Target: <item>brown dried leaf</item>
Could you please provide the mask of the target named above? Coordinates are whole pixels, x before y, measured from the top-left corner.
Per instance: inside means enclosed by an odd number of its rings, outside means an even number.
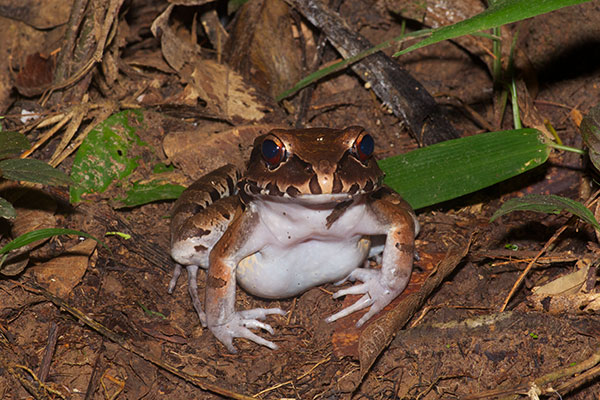
[[[54,214],[57,207],[55,200],[45,193],[40,191],[22,187],[16,183],[11,183],[4,186],[2,195],[13,204],[17,212],[17,216],[12,222],[11,233],[14,238],[37,229],[52,228],[56,227],[56,219]],[[2,267],[2,275],[13,276],[19,274],[25,269],[29,261],[30,252],[34,249],[34,256],[43,256],[43,254],[38,254],[45,248],[35,249],[50,239],[49,238],[37,241],[18,249],[11,253]]]
[[[21,21],[40,30],[51,28],[66,24],[69,18],[71,8],[74,0],[46,0],[42,1],[36,0],[19,0],[17,1],[4,1],[0,10],[0,15],[6,18]]]
[[[210,60],[203,60],[200,56],[200,47],[179,37],[168,24],[168,19],[173,6],[169,6],[166,11],[155,20],[152,26],[152,31],[155,36],[160,38],[163,55],[171,67],[175,69],[183,80],[191,86],[187,88],[186,98],[187,104],[199,97],[207,103],[207,108],[212,112],[226,119],[259,120],[265,115],[266,106],[260,102],[254,89],[245,83],[243,78],[239,74],[228,67]]]
[[[226,47],[225,56],[229,64],[238,71],[254,85],[274,97],[291,87],[302,78],[302,56],[292,29],[294,25],[290,12],[290,8],[283,0],[263,0],[246,2],[240,9]]]
[[[73,288],[78,284],[85,273],[87,268],[89,257],[95,248],[96,244],[94,240],[88,239],[70,248],[70,249],[61,255],[45,263],[33,267],[32,270],[38,282],[47,287],[47,290],[57,296],[62,297],[69,295]]]
[[[580,110],[576,109],[578,108],[574,108],[570,111],[569,115],[571,119],[575,124],[579,128],[583,119],[583,115]]]
[[[171,74],[175,72],[166,62],[164,58],[160,54],[158,51],[150,50],[141,50],[136,52],[123,60],[129,65],[156,69],[158,71],[167,73]]]
[[[5,197],[13,204],[17,212],[17,216],[13,222],[11,231],[14,238],[37,229],[52,228],[56,227],[56,219],[54,214],[57,207],[55,200],[50,196],[41,191],[24,188],[15,188],[10,194]],[[34,247],[47,240],[46,239],[29,246]]]
[[[554,296],[569,295],[577,293],[582,287],[585,284],[590,266],[589,259],[586,263],[583,259],[577,262],[578,268],[576,271],[567,274],[553,280],[543,285],[544,286],[534,287],[532,290],[533,295],[538,296]]]
[[[544,133],[548,139],[554,140],[554,136],[550,132],[544,123],[544,119],[539,112],[535,105],[527,87],[522,79],[516,80],[518,96],[518,103],[521,114],[521,118],[523,126],[535,128]]]
[[[220,52],[221,53],[226,41],[229,39],[229,35],[227,31],[222,24],[219,16],[216,10],[213,9],[208,11],[200,16],[203,28],[212,45],[217,51],[220,56]]]
[[[542,296],[529,296],[528,299],[531,305],[535,310],[555,315],[574,314],[597,312],[600,308],[600,293],[577,293],[570,295]]]
[[[52,83],[55,66],[55,56],[45,56],[39,53],[35,53],[27,56],[25,64],[20,70],[15,79],[15,86],[20,93],[25,96],[31,97],[42,93],[49,88]]]
[[[0,60],[5,61],[0,63],[0,112],[5,113],[6,109],[12,104],[15,93],[13,89],[14,85],[14,75],[9,67],[19,61],[25,59],[25,55],[44,50],[43,46],[46,39],[47,33],[33,28],[25,23],[14,20],[2,19],[0,26]]]
[[[218,114],[223,115],[228,119],[241,119],[251,121],[258,121],[264,117],[267,107],[259,101],[255,94],[255,89],[246,84],[242,76],[227,66],[210,60],[197,60],[194,70],[191,75],[193,84],[200,94],[201,98],[207,101],[208,107]]]
[[[592,278],[592,285],[596,278],[596,269],[591,267],[591,260],[585,258],[577,262],[577,270],[559,277],[542,286],[533,288],[531,294],[528,299],[533,308],[539,311],[557,315],[566,313],[575,314],[591,312],[597,312],[600,308],[600,294],[596,291],[586,292],[586,282]]]
[[[254,138],[273,129],[282,127],[275,125],[264,124],[258,125],[240,126],[219,132],[209,126],[202,129],[171,133],[166,136],[163,142],[163,149],[167,157],[182,170],[196,177],[203,173],[217,168],[227,163],[231,163],[242,167],[240,160],[246,160]],[[216,125],[219,129],[223,129],[224,124]]]
[[[28,254],[21,254],[13,258],[7,260],[1,267],[1,275],[8,276],[15,276],[21,273],[26,267],[29,262]]]

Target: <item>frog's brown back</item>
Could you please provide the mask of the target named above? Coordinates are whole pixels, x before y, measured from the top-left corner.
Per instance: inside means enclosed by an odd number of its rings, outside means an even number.
[[[181,236],[181,229],[186,223],[191,218],[203,212],[212,204],[220,200],[237,194],[237,184],[241,177],[241,173],[237,167],[231,164],[227,164],[205,175],[198,179],[184,191],[174,205],[170,227],[172,241],[177,236]]]

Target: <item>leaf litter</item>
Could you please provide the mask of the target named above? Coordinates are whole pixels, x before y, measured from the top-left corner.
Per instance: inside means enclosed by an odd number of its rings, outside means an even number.
[[[587,185],[580,158],[567,154],[550,154],[552,164],[473,196],[418,213],[423,230],[416,243],[422,260],[416,262],[414,281],[433,284],[448,248],[456,248],[451,274],[435,291],[413,304],[418,326],[400,330],[411,313],[399,319],[391,316],[411,308],[404,302],[358,333],[350,330],[351,320],[328,326],[322,320],[342,305],[330,297],[331,286],[313,289],[295,299],[267,301],[238,292],[240,307],[270,306],[292,310],[287,318],[273,318],[277,353],[239,340],[240,355],[232,357],[199,325],[184,289],[165,295],[172,265],[168,255],[168,202],[159,202],[119,212],[109,202],[123,193],[123,186],[151,176],[156,162],[172,163],[179,169],[167,179],[184,185],[221,163],[243,160],[255,136],[274,126],[289,126],[294,118],[285,114],[331,99],[346,99],[311,111],[310,126],[364,125],[377,138],[380,154],[393,155],[416,147],[415,141],[354,77],[344,72],[317,86],[306,105],[293,98],[284,101],[285,111],[271,99],[263,78],[274,71],[249,59],[248,75],[219,62],[226,42],[244,40],[220,19],[209,1],[206,9],[135,1],[126,10],[115,2],[94,2],[97,13],[73,8],[71,17],[89,28],[90,37],[68,37],[64,23],[44,24],[45,33],[23,27],[19,54],[12,59],[12,67],[26,75],[31,95],[38,103],[32,105],[13,91],[5,70],[0,71],[0,105],[6,117],[2,129],[22,130],[36,146],[33,157],[48,160],[70,172],[74,154],[94,127],[119,110],[143,108],[144,127],[136,133],[151,151],[141,152],[136,173],[122,181],[115,180],[100,197],[90,197],[74,208],[65,189],[53,189],[52,226],[82,229],[99,236],[110,230],[132,235],[130,241],[114,235],[105,239],[112,252],[91,246],[68,257],[69,250],[78,250],[78,238],[62,236],[25,253],[26,260],[16,277],[0,281],[0,360],[4,373],[0,375],[0,393],[7,398],[55,396],[88,392],[90,398],[193,397],[210,398],[214,393],[241,398],[260,392],[262,398],[301,398],[358,396],[395,396],[399,398],[490,398],[529,390],[533,380],[544,390],[560,387],[562,397],[576,399],[597,396],[596,376],[587,374],[590,384],[575,392],[598,353],[598,328],[594,302],[596,275],[572,262],[536,264],[505,314],[496,312],[523,268],[522,258],[541,247],[566,220],[566,216],[518,212],[487,223],[501,201],[526,192],[562,194],[577,199],[579,187]],[[528,60],[533,67],[520,69],[535,74],[520,77],[524,113],[550,118],[565,142],[575,145],[581,140],[568,114],[590,109],[598,97],[597,72],[562,77],[559,60],[566,54],[577,63],[577,37],[583,39],[598,29],[600,14],[593,4],[585,4],[502,28],[501,35],[511,37],[519,29],[517,60]],[[498,103],[481,89],[491,88],[489,42],[472,36],[458,48],[450,42],[427,48],[398,61],[433,94],[453,94],[472,107],[469,112],[445,104],[446,117],[460,133],[480,132],[474,112],[497,127],[510,128],[500,116]],[[393,1],[376,7],[354,2],[343,5],[339,14],[372,43],[399,35],[401,27],[393,16],[401,7]],[[588,225],[570,225],[547,255],[571,253],[596,259],[594,231]],[[308,46],[307,54],[317,55],[315,29],[288,9],[281,13],[294,43]],[[460,13],[433,7],[416,19],[434,28],[434,21],[454,22],[477,12],[471,1],[463,1]],[[37,370],[52,321],[60,332],[48,376],[41,381]],[[580,270],[579,274],[537,299],[527,298],[533,287]],[[500,268],[491,264],[507,243],[518,248]],[[21,111],[35,109],[41,117],[24,127],[20,122]],[[56,63],[36,66],[26,56],[37,53]],[[54,295],[31,284],[35,275],[42,284],[59,286]],[[559,35],[574,46],[554,53]],[[472,236],[470,252],[487,256],[464,256],[467,247],[461,239]],[[332,62],[339,56],[330,48],[324,52],[324,62]],[[570,36],[551,33],[568,26],[577,26]],[[23,26],[18,18],[4,13],[11,26]],[[557,314],[550,314],[546,305],[563,304]],[[578,292],[561,294],[564,286],[579,287]],[[405,296],[420,297],[418,285]],[[578,15],[585,15],[587,20],[572,24]],[[55,68],[48,87],[48,68]],[[539,117],[525,123],[539,126]],[[58,55],[43,49],[62,49]],[[6,59],[8,47],[0,50]],[[0,188],[3,196],[10,185]],[[0,237],[11,237],[8,229]]]

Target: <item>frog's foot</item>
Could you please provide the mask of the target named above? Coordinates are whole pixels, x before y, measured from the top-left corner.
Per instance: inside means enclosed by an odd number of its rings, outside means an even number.
[[[262,345],[274,350],[278,348],[276,344],[261,337],[250,331],[250,329],[259,328],[268,332],[274,334],[273,328],[268,324],[258,321],[265,319],[267,315],[276,314],[285,316],[286,312],[278,308],[272,308],[268,309],[260,308],[233,313],[233,318],[228,322],[222,325],[209,327],[211,331],[218,340],[225,345],[230,353],[237,353],[237,349],[233,345],[233,338],[239,337],[248,339],[260,345]]]
[[[176,263],[172,278],[171,279],[168,286],[168,294],[172,294],[176,286],[178,279],[181,274],[182,270],[182,266],[178,263]]]
[[[380,311],[398,296],[405,287],[407,282],[398,285],[398,288],[391,288],[383,282],[381,270],[368,269],[364,268],[357,268],[345,279],[335,284],[340,284],[348,280],[351,281],[359,280],[363,283],[335,292],[332,298],[337,298],[351,294],[364,294],[358,301],[331,316],[326,318],[326,322],[333,322],[337,320],[369,306],[371,307],[368,312],[364,314],[356,324],[357,328],[361,326],[374,315]]]
[[[199,317],[201,323],[203,327],[207,327],[206,320],[206,315],[202,309],[198,294],[197,280],[197,276],[198,266],[194,265],[189,265],[186,267],[188,275],[188,292],[192,300],[192,303]],[[181,265],[177,263],[171,280],[168,287],[168,292],[172,293],[177,283],[177,281],[181,273],[182,267]]]

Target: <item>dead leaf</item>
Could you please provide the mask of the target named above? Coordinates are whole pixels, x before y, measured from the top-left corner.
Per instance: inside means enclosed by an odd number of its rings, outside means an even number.
[[[163,140],[163,149],[170,161],[178,166],[182,170],[195,177],[229,163],[242,167],[240,160],[246,160],[255,137],[281,126],[264,124],[243,126],[217,132],[211,129],[201,131],[195,130],[169,133]],[[222,128],[222,124],[217,126]]]
[[[554,136],[550,132],[544,123],[544,118],[542,117],[534,103],[529,91],[525,83],[522,79],[517,79],[515,82],[517,87],[519,108],[521,112],[521,119],[523,123],[523,126],[535,128],[542,132],[548,139],[553,140]]]
[[[239,11],[229,39],[226,45],[225,56],[229,64],[238,71],[252,83],[273,97],[290,88],[302,78],[302,56],[292,29],[294,25],[290,12],[290,8],[283,0],[263,0],[246,2]]]
[[[17,216],[13,222],[11,231],[14,238],[34,230],[56,227],[56,222],[55,213],[57,206],[55,201],[52,197],[41,191],[27,188],[16,188],[6,198],[13,204],[17,212]]]
[[[123,61],[132,66],[137,66],[149,68],[152,68],[158,71],[168,73],[173,73],[175,72],[165,61],[163,57],[161,57],[160,53],[152,50],[141,50],[123,59]]]
[[[25,23],[0,17],[0,49],[0,59],[4,61],[0,65],[0,110],[3,114],[12,102],[14,78],[10,70],[10,66],[16,67],[17,63],[25,59],[25,54],[31,54],[37,51],[44,51],[43,47],[46,37],[46,33],[35,29]]]
[[[556,296],[571,295],[577,293],[585,283],[590,265],[589,261],[581,260],[577,262],[578,269],[575,271],[562,276],[540,287],[534,287],[532,290],[533,295],[538,296]]]
[[[217,0],[169,0],[167,1],[173,5],[197,6],[210,3],[215,1]]]
[[[95,248],[96,243],[93,239],[88,239],[72,247],[58,257],[32,268],[35,277],[38,282],[47,287],[48,291],[59,297],[65,297],[69,295],[74,287],[78,284],[85,273],[87,269],[89,257]]]
[[[214,107],[214,111],[221,115],[225,115],[227,119],[232,119],[236,118],[251,121],[257,121],[263,118],[267,109],[266,105],[262,104],[256,95],[255,89],[246,84],[243,77],[238,73],[224,64],[219,64],[211,60],[197,60],[194,70],[191,75],[194,84],[201,96],[208,104],[209,108]]]
[[[542,286],[533,288],[532,293],[528,298],[530,304],[534,309],[551,314],[577,314],[591,312],[597,312],[600,308],[600,293],[595,290],[588,292],[586,290],[586,283],[590,277],[595,281],[596,270],[591,268],[591,260],[585,258],[577,262],[577,270],[559,277],[548,283]]]
[[[579,128],[583,119],[583,115],[582,115],[581,111],[576,108],[574,108],[570,111],[569,115],[571,119],[575,124]]]
[[[56,227],[56,218],[54,214],[57,206],[53,198],[41,191],[22,187],[15,183],[12,184],[4,189],[13,188],[2,195],[14,205],[17,212],[17,216],[12,223],[11,233],[13,238],[17,237],[34,230]],[[3,275],[13,276],[21,273],[26,267],[29,261],[30,252],[34,251],[34,256],[43,256],[41,249],[34,250],[50,239],[46,238],[22,247],[9,254],[8,258],[1,268]]]
[[[260,102],[254,89],[246,84],[242,76],[227,66],[200,57],[200,46],[178,36],[168,23],[170,13],[173,8],[172,4],[152,23],[152,31],[155,36],[160,38],[163,55],[169,64],[189,86],[185,96],[186,104],[190,104],[198,97],[205,101],[208,110],[226,120],[235,119],[254,121],[262,119],[267,109],[266,105]]]
[[[6,18],[21,21],[40,30],[53,28],[67,23],[74,0],[46,0],[42,1],[34,0],[20,0],[18,1],[5,1],[0,8],[0,15]]]

